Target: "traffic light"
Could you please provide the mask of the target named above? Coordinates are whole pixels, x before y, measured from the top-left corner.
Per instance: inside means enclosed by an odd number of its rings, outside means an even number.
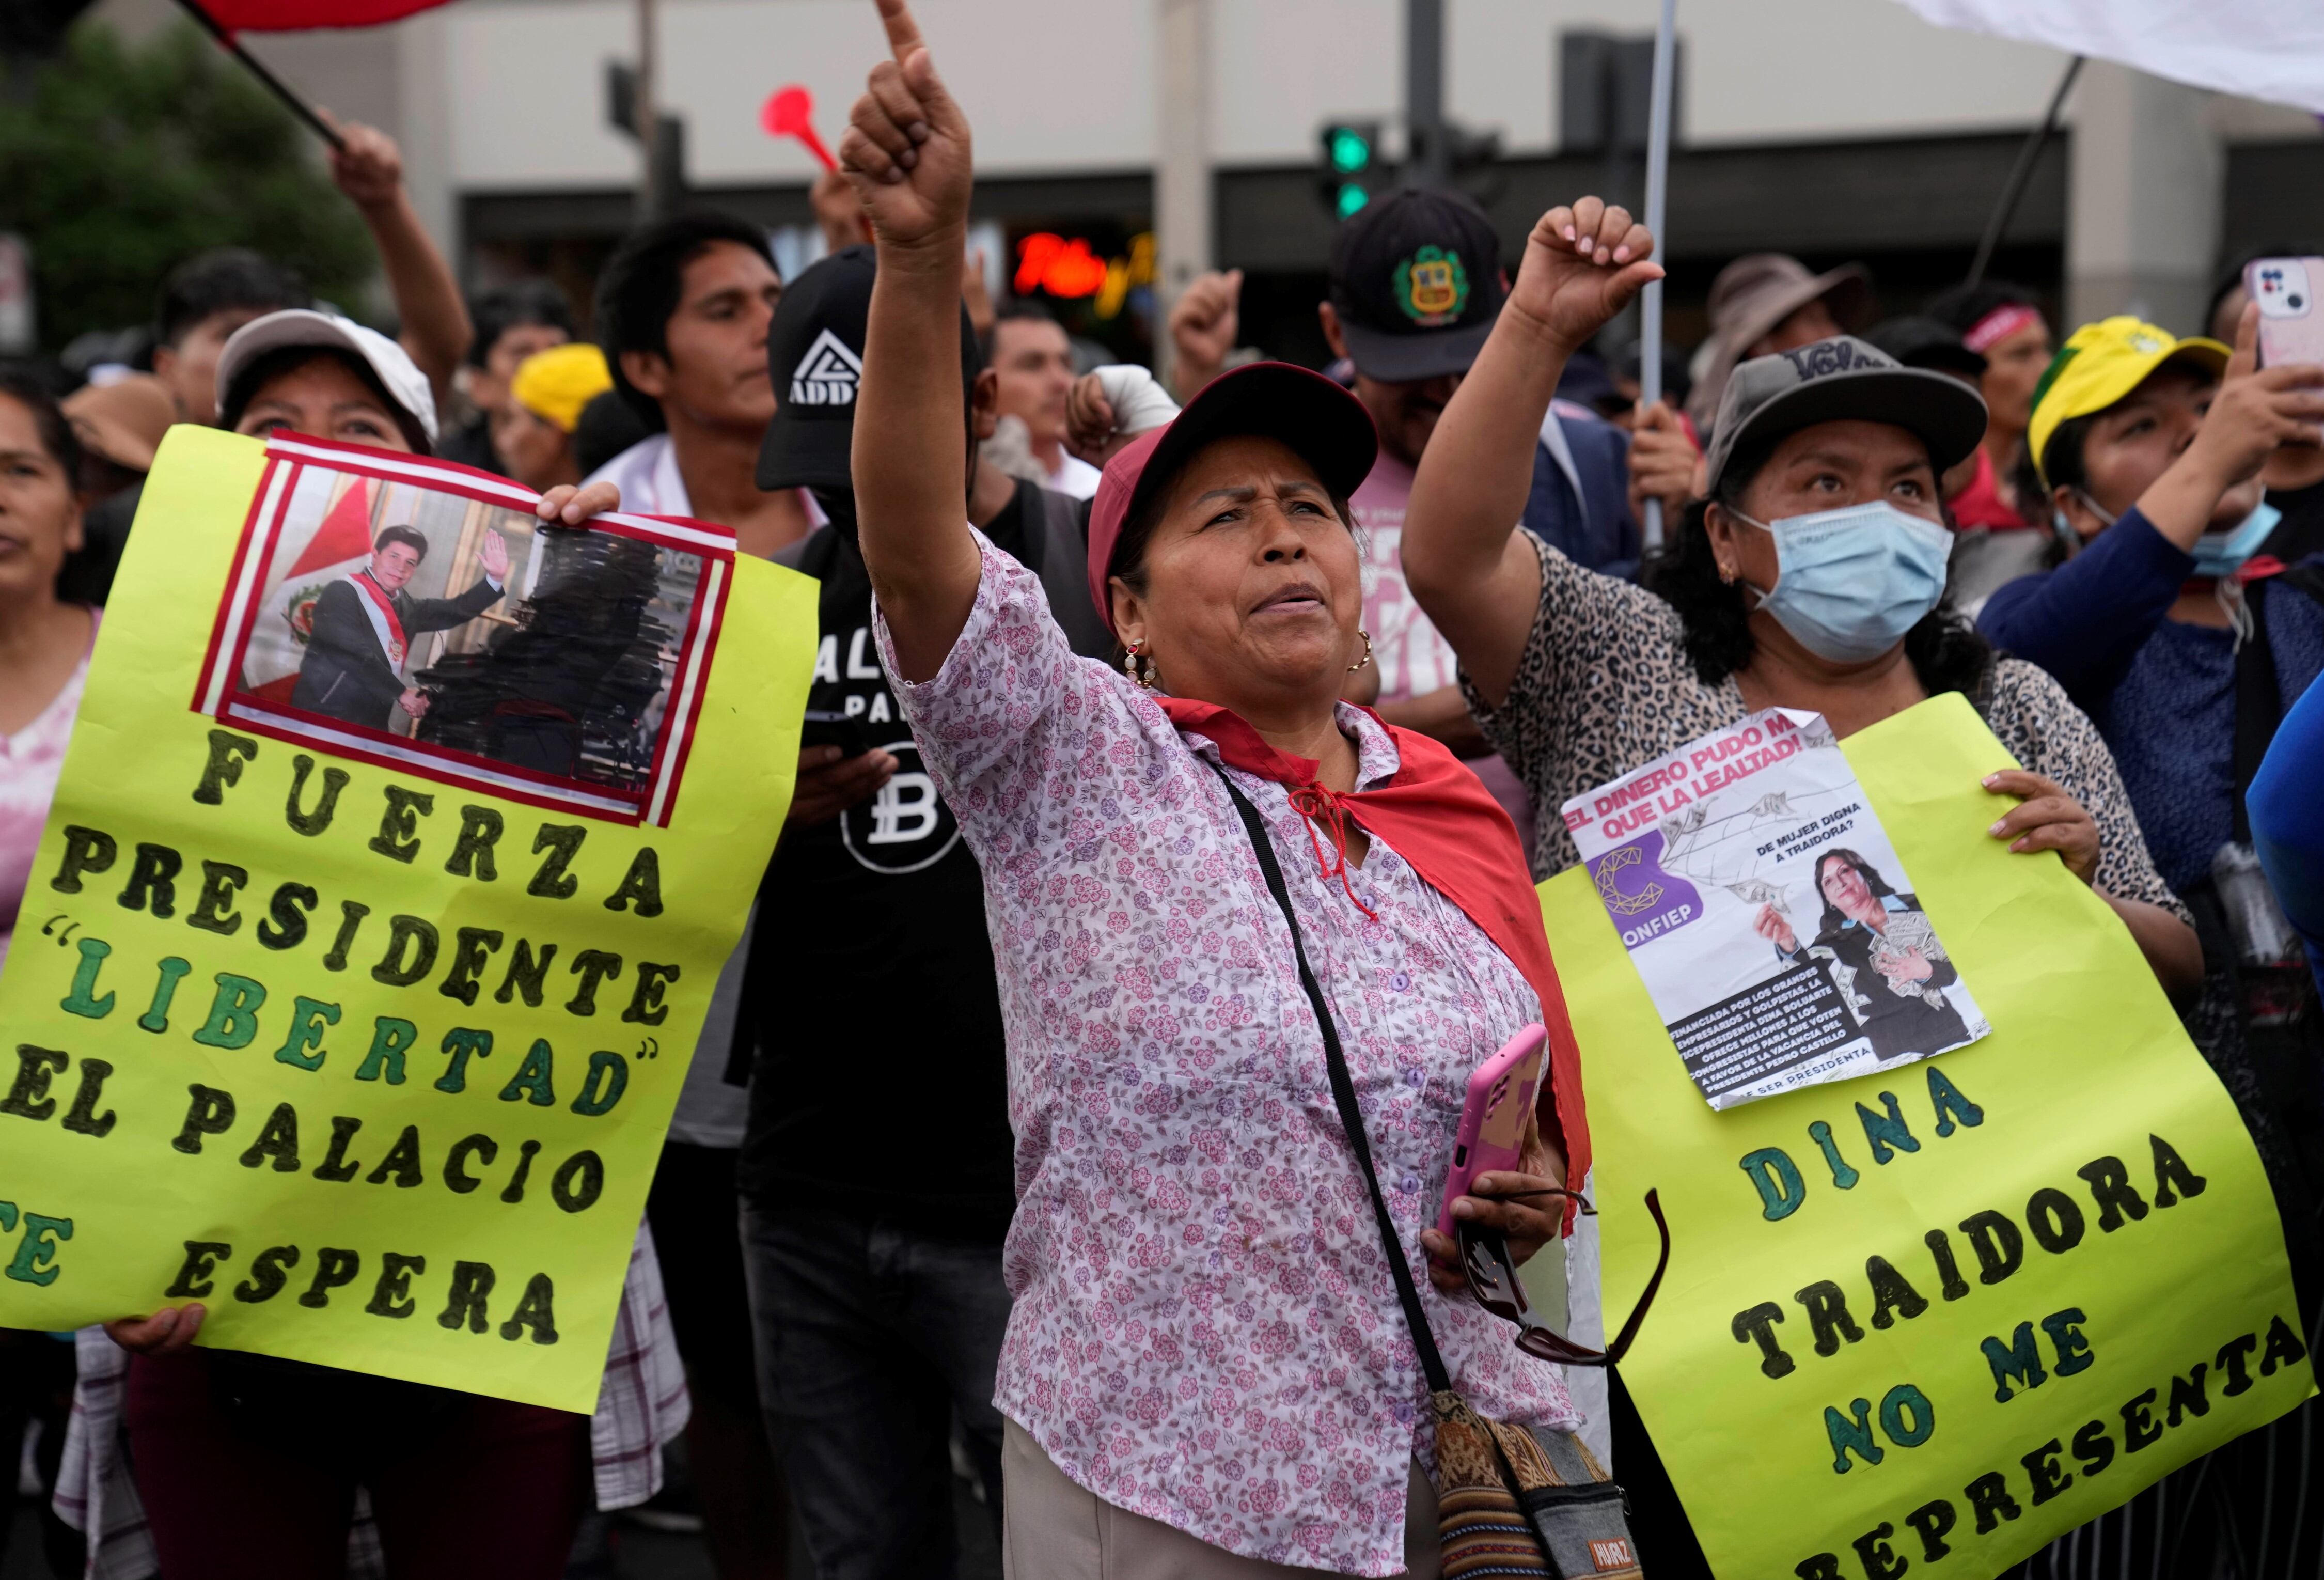
[[[1322,162],[1318,191],[1336,219],[1348,219],[1367,206],[1385,176],[1379,159],[1380,123],[1377,121],[1327,123],[1320,131]]]

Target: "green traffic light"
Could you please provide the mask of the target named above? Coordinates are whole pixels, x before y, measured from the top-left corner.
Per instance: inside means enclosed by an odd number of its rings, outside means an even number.
[[[1341,127],[1333,129],[1329,138],[1329,157],[1334,169],[1343,173],[1353,173],[1368,168],[1371,162],[1373,151],[1370,141],[1353,128]]]
[[[1362,210],[1369,204],[1370,193],[1362,185],[1355,182],[1347,182],[1341,185],[1336,195],[1335,207],[1337,217],[1342,220],[1348,219]]]

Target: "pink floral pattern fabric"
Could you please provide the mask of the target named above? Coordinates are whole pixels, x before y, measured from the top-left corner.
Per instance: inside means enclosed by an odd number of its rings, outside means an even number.
[[[1180,736],[1153,699],[1108,666],[1072,655],[1036,577],[980,540],[982,578],[966,628],[935,679],[899,688],[921,751],[982,867],[1005,1023],[1019,1205],[1004,1259],[1015,1306],[1000,1365],[996,1405],[1034,1436],[1062,1472],[1098,1497],[1245,1557],[1369,1576],[1400,1572],[1409,1462],[1429,1452],[1427,1397],[1358,1169],[1333,1108],[1321,1039],[1298,979],[1289,936],[1203,738]],[[1313,964],[1333,1012],[1406,1259],[1421,1273],[1420,1229],[1434,1221],[1468,1075],[1539,1012],[1530,988],[1481,931],[1379,840],[1346,891],[1325,874],[1284,787],[1238,773],[1235,781],[1266,818]],[[1579,1420],[1555,1369],[1516,1352],[1511,1327],[1422,1278],[1430,1324],[1458,1387],[1489,1415],[1571,1428]],[[1393,741],[1368,714],[1342,707],[1368,786],[1397,771]],[[885,622],[878,624],[884,660],[897,672]]]

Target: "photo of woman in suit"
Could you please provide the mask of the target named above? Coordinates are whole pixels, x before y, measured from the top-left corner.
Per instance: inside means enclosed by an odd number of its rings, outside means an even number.
[[[465,624],[501,601],[510,564],[508,546],[496,531],[483,532],[476,557],[484,579],[454,598],[414,599],[403,589],[428,553],[428,539],[410,525],[391,525],[379,531],[368,564],[325,588],[313,607],[312,626],[290,702],[296,707],[374,729],[392,730],[398,709],[417,720],[428,711],[428,694],[409,683],[404,673],[412,637]]]
[[[1971,1031],[1942,990],[1959,981],[1958,972],[1914,894],[1896,892],[1870,864],[1851,849],[1834,848],[1817,857],[1814,882],[1824,904],[1818,934],[1804,954],[1790,921],[1772,907],[1763,907],[1757,926],[1787,961],[1820,960],[1881,1062],[1909,1056],[1923,1057],[1972,1039]]]

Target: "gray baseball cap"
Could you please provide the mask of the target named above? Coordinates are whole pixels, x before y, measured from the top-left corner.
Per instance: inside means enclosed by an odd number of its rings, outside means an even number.
[[[1754,448],[1821,422],[1854,420],[1894,424],[1923,439],[1940,474],[1967,457],[1981,440],[1988,420],[1983,398],[1958,378],[1924,369],[1908,368],[1860,338],[1843,335],[1745,362],[1736,368],[1721,397],[1707,452],[1708,488],[1715,492],[1735,452],[1748,444]]]

